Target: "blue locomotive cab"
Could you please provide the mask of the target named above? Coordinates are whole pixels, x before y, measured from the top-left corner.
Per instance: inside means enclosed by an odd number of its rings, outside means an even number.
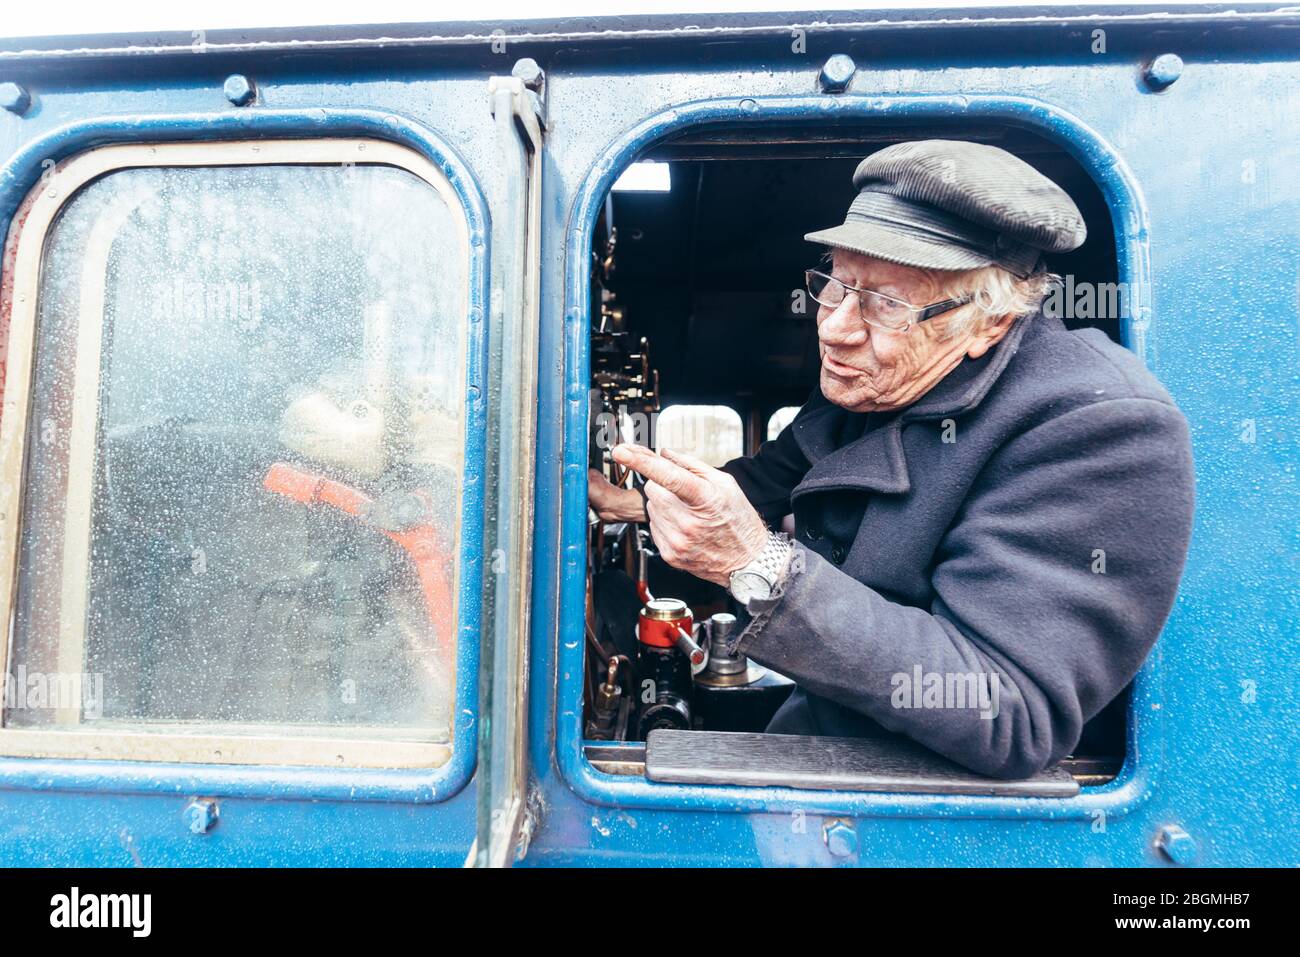
[[[1300,16],[1292,6],[1254,4],[657,17],[0,40],[0,611],[9,632],[0,647],[0,864],[128,866],[355,865],[1279,866],[1296,864],[1294,639],[1297,617],[1296,342],[1300,297]],[[1058,278],[1040,308],[1166,389],[1189,431],[1196,504],[1182,578],[1153,650],[1113,683],[1124,690],[1082,717],[1071,753],[1028,775],[988,775],[882,726],[857,734],[783,733],[777,714],[809,685],[734,648],[748,615],[726,587],[674,568],[649,522],[600,518],[591,489],[640,485],[611,452],[621,442],[689,453],[714,468],[772,447],[819,392],[818,305],[806,283],[825,250],[803,236],[844,219],[863,158],[917,139],[997,146],[1058,186],[1082,213],[1087,240],[1044,264]],[[832,557],[837,549],[792,501],[768,522]],[[1085,575],[1121,568],[1110,541],[1077,556]],[[1055,490],[1063,506],[1124,468]],[[1118,504],[1138,515],[1161,504],[1159,488]],[[842,501],[861,516],[899,490]]]

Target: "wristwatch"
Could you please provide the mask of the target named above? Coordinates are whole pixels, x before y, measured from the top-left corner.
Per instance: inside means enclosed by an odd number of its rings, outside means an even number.
[[[785,534],[769,532],[767,541],[759,553],[750,563],[731,573],[728,586],[729,593],[743,605],[748,606],[751,600],[768,601],[786,569],[793,551],[793,545]]]

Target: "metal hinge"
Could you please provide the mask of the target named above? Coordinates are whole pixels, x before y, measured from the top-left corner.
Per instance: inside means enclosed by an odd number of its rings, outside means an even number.
[[[537,788],[529,788],[517,839],[514,860],[516,862],[522,861],[527,854],[533,838],[541,824],[542,816],[542,807],[540,793]]]

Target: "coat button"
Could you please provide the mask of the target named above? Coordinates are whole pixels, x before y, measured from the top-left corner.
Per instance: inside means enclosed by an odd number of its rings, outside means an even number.
[[[831,548],[831,559],[837,565],[842,564],[846,556],[846,552],[843,546],[837,544]]]
[[[814,525],[809,524],[805,530],[805,536],[810,541],[818,541],[822,536],[821,531]]]

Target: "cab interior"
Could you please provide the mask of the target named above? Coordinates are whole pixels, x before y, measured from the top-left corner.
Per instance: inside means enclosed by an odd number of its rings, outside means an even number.
[[[642,152],[607,195],[591,248],[592,418],[619,419],[622,436],[694,452],[719,464],[732,454],[752,454],[791,417],[818,385],[816,303],[799,314],[804,269],[815,267],[824,250],[802,239],[805,232],[839,223],[854,194],[850,176],[863,157],[894,143],[911,139],[954,138],[989,143],[1010,151],[1067,189],[1085,216],[1089,238],[1079,250],[1047,260],[1048,269],[1078,282],[1113,283],[1119,281],[1111,213],[1097,185],[1073,156],[1038,133],[1008,126],[894,124],[716,125],[686,129]],[[728,614],[726,591],[667,567],[640,526],[602,524],[589,512],[587,632],[583,722],[586,756],[598,770],[679,782],[795,785],[870,790],[981,792],[952,764],[896,735],[872,743],[835,740],[832,752],[764,733],[767,722],[793,685],[753,663],[731,685],[708,687],[708,669],[694,677],[689,717],[645,734],[637,719],[647,705],[637,699],[637,617],[644,603],[635,586],[639,576],[651,596],[672,596],[688,605],[702,647],[714,614]],[[1053,771],[1058,786],[1094,786],[1113,779],[1125,759],[1129,694],[1127,690],[1089,723],[1075,752]],[[620,481],[604,447],[593,441],[589,465]],[[1119,315],[1065,322],[1098,327],[1119,342]],[[1016,790],[1016,782],[983,782],[989,793],[1059,793]],[[749,780],[741,768],[760,765],[776,769],[762,780]],[[832,766],[859,768],[858,778],[829,775]],[[906,769],[901,777],[873,773],[890,764]]]

